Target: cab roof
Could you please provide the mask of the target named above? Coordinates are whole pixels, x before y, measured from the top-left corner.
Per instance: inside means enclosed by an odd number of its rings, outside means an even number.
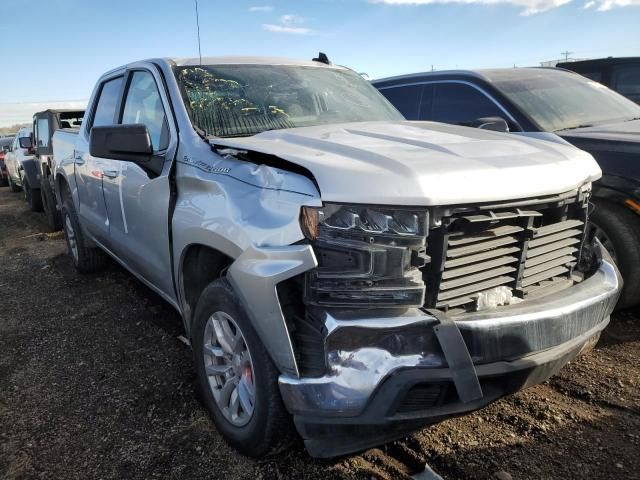
[[[560,73],[560,72],[575,75],[576,73],[565,69],[549,67],[522,67],[518,68],[505,68],[485,69],[463,70],[448,70],[416,73],[378,79],[371,82],[377,84],[401,80],[410,81],[413,79],[417,79],[449,77],[454,76],[480,79],[490,83],[497,78],[504,80],[516,79],[529,77],[533,74],[552,75]]]

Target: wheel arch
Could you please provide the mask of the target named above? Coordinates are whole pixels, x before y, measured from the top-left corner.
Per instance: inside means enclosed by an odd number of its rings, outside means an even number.
[[[623,207],[637,214],[640,223],[640,183],[632,179],[604,174],[602,179],[594,184],[593,193],[593,201],[603,200]]]
[[[190,337],[193,313],[202,292],[209,283],[222,276],[235,259],[229,252],[224,252],[207,244],[199,243],[191,243],[184,248],[180,256],[178,274],[178,285],[182,307],[184,325],[186,332]]]

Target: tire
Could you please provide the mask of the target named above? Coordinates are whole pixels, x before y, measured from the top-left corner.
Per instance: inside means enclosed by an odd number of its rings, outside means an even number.
[[[21,189],[20,187],[15,184],[11,178],[10,174],[7,179],[9,185],[12,192],[16,193],[20,191]]]
[[[9,186],[8,176],[6,177],[0,177],[0,187],[4,187]]]
[[[40,190],[42,206],[45,214],[50,231],[54,232],[62,229],[62,220],[60,212],[56,209],[56,200],[55,195],[47,178],[43,177]]]
[[[640,301],[640,217],[624,207],[606,201],[596,200],[596,207],[590,218],[590,228],[595,230],[596,235],[611,254],[620,270],[624,281],[623,290],[616,308],[622,309],[637,305]]]
[[[41,212],[43,208],[42,207],[42,201],[39,189],[33,190],[30,185],[28,181],[24,178],[23,185],[23,189],[25,200],[28,204],[31,211],[36,212]]]
[[[68,252],[72,259],[75,268],[78,272],[83,274],[90,273],[100,270],[106,264],[106,257],[104,253],[97,248],[89,247],[82,231],[80,223],[70,198],[66,198],[63,204],[62,211],[62,217]]]
[[[199,391],[216,427],[229,443],[243,454],[253,457],[261,457],[278,453],[292,444],[296,437],[291,417],[284,407],[278,386],[278,372],[227,280],[222,278],[214,281],[205,288],[196,307],[192,332],[192,343]],[[240,334],[240,342],[231,342],[239,345],[237,349],[224,349],[213,325],[217,320],[228,323],[234,339]],[[250,416],[243,407],[242,397],[243,381],[246,398],[251,389],[245,385],[253,385],[254,398]],[[229,378],[222,374],[214,376],[207,372],[208,368],[227,368],[232,365]],[[238,415],[234,423],[231,414],[233,408],[225,409],[220,405],[232,405],[235,392]],[[223,400],[225,386],[235,382],[236,386],[229,390],[229,403]],[[209,353],[205,355],[205,342]],[[218,392],[218,401],[214,394],[214,390]],[[243,353],[230,354],[231,350]],[[219,351],[215,354],[210,353],[215,349]],[[249,364],[243,363],[248,358]]]

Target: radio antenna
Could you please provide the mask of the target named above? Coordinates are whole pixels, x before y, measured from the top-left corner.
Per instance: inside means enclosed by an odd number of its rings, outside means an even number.
[[[199,17],[198,4],[198,0],[195,0],[196,21],[197,25],[197,31],[198,47],[199,57],[200,67],[202,64],[201,45],[200,36]]]

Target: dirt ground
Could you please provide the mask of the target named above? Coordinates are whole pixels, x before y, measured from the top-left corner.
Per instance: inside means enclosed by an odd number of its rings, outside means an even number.
[[[101,274],[78,276],[66,255],[63,234],[45,234],[45,217],[28,211],[21,195],[0,187],[0,478],[88,479],[147,478],[319,479],[344,478],[383,479],[404,478],[424,468],[425,462],[446,479],[523,479],[640,479],[640,311],[617,313],[595,350],[580,357],[550,381],[500,401],[472,415],[448,421],[413,434],[403,440],[350,457],[329,461],[312,460],[300,446],[276,458],[259,461],[243,457],[223,442],[195,395],[191,351],[177,337],[182,334],[180,317],[167,304],[118,266],[112,264]]]

